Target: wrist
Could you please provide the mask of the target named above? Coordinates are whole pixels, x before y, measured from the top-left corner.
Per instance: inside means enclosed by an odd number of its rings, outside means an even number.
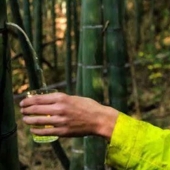
[[[111,137],[118,117],[118,111],[111,107],[105,106],[102,107],[104,108],[100,111],[103,113],[99,114],[100,118],[99,117],[98,125],[96,129],[96,134],[103,137],[108,140],[110,140]],[[103,116],[100,116],[101,115]]]

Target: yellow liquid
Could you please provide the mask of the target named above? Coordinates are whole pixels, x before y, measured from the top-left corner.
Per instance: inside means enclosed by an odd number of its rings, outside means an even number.
[[[32,137],[33,135],[33,141],[37,143],[48,143],[56,141],[58,138],[57,136],[42,136],[34,135],[33,133]]]

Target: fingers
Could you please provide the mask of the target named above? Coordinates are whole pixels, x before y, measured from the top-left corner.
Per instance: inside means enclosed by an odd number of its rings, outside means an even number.
[[[26,107],[21,108],[20,112],[25,115],[55,115],[59,114],[59,115],[63,113],[66,106],[63,104],[52,104],[48,105],[33,105]]]
[[[61,136],[59,137],[65,136],[65,137],[69,135],[66,135],[67,133],[65,128],[61,127],[55,128],[57,127],[52,127],[54,128],[43,128],[45,129],[32,128],[31,127],[30,132],[36,135],[43,136]]]
[[[48,125],[53,125],[51,126],[57,127],[66,126],[66,122],[67,122],[66,118],[58,116],[25,116],[24,115],[23,120],[26,124],[33,125],[38,125],[42,126],[47,125],[48,128]]]
[[[26,124],[33,125],[42,125],[40,126],[47,125],[52,125],[56,123],[54,117],[52,119],[51,116],[25,116],[24,115],[23,120]]]
[[[48,104],[52,104],[56,102],[59,102],[65,100],[65,99],[67,95],[63,93],[55,92],[57,93],[53,93],[41,95],[36,95],[29,98],[26,98],[21,101],[20,104],[21,107],[27,107],[27,106],[39,104],[39,105]]]

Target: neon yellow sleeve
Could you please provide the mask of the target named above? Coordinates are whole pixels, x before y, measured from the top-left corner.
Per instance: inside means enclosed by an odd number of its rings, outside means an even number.
[[[164,130],[142,121],[136,120],[122,113],[120,113],[115,127],[112,135],[111,140],[107,147],[106,158],[106,164],[111,166],[117,168],[117,170],[170,170],[170,130]]]

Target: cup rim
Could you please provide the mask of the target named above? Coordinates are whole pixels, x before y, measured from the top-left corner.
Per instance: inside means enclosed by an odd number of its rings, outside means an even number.
[[[32,89],[34,90],[30,90],[26,92],[26,95],[32,95],[37,94],[37,95],[41,94],[45,94],[50,93],[57,92],[57,89]]]

